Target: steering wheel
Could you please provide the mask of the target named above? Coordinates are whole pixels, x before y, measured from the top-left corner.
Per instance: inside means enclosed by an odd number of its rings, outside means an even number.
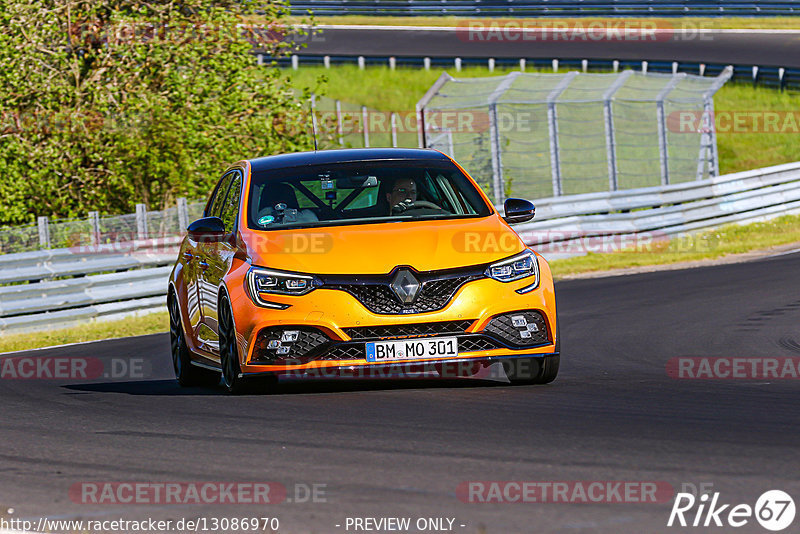
[[[408,200],[397,204],[392,207],[392,214],[400,214],[410,210],[427,209],[431,209],[439,211],[447,211],[439,206],[431,202],[423,200],[412,201]]]

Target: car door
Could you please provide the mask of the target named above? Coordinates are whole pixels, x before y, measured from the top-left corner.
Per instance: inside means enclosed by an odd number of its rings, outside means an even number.
[[[223,183],[230,182],[223,202],[215,203],[215,211],[213,216],[217,216],[223,221],[226,231],[226,236],[223,240],[201,243],[201,259],[200,264],[202,281],[201,302],[202,324],[200,328],[203,334],[206,350],[217,356],[219,352],[218,317],[217,302],[219,285],[230,266],[236,251],[235,242],[232,238],[236,232],[236,223],[242,189],[242,176],[241,171],[235,170],[226,174]]]
[[[201,302],[201,290],[202,272],[199,264],[201,253],[200,247],[201,243],[187,236],[182,245],[178,260],[181,264],[183,271],[182,279],[186,290],[186,309],[190,327],[188,333],[192,346],[198,348],[202,347],[203,343],[200,327],[202,319]],[[219,206],[224,200],[229,182],[223,178],[217,183],[210,196],[203,213],[203,217],[211,216],[215,209],[215,201]]]

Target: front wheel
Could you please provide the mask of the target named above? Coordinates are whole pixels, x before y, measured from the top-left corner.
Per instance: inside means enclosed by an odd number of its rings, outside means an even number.
[[[546,384],[554,381],[558,374],[560,363],[560,355],[556,354],[542,358],[521,358],[504,361],[504,367],[507,376],[512,385]]]
[[[168,305],[170,324],[170,335],[172,362],[177,381],[183,387],[207,386],[212,385],[218,381],[218,374],[195,366],[191,362],[191,358],[182,325],[180,310],[175,295],[171,293]]]

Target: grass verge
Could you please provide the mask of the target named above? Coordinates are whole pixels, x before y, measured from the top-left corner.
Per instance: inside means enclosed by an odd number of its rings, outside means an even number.
[[[567,25],[571,28],[574,24],[586,27],[589,23],[599,21],[618,23],[630,22],[635,25],[654,24],[659,28],[750,29],[800,29],[800,17],[675,17],[671,18],[665,17],[621,17],[595,18],[583,17],[579,18],[521,17],[466,17],[444,16],[399,17],[387,16],[350,16],[315,16],[315,23],[321,25],[362,25],[385,26],[434,26],[449,27],[462,25],[470,21],[476,21],[489,24],[493,21],[513,20],[522,21],[527,25],[551,27]],[[291,22],[300,22],[300,17],[295,17]]]
[[[796,114],[800,95],[768,88],[729,82],[721,88],[714,98],[718,127],[718,144],[721,172],[725,174],[796,161],[800,161],[800,144],[797,140],[797,119],[787,127],[771,128],[771,132],[782,129],[781,133],[760,132],[747,133],[758,126],[748,121],[746,127],[732,127],[732,121],[756,113],[762,122],[764,112],[785,112],[781,117],[790,118]],[[323,67],[303,66],[296,71],[285,71],[300,86],[314,87],[318,80],[322,80],[322,95],[381,111],[413,112],[417,102],[440,75],[442,71],[407,68],[369,67],[363,70],[354,65],[343,65],[328,69]],[[492,72],[482,67],[468,67],[457,73],[452,69],[449,73],[459,78],[501,76],[513,70],[496,69]],[[413,142],[416,147],[416,135],[402,137],[401,142]],[[779,126],[785,124],[781,118]]]
[[[768,221],[743,225],[728,225],[712,230],[692,235],[656,242],[649,246],[612,253],[590,253],[584,256],[551,261],[550,266],[556,279],[572,275],[590,272],[599,272],[634,267],[671,264],[704,260],[713,260],[734,254],[741,254],[770,248],[800,242],[800,215],[787,215]]]
[[[0,335],[0,353],[40,348],[72,343],[135,336],[165,332],[169,330],[169,317],[167,312],[157,312],[130,319],[92,322],[79,326],[62,329],[56,329],[38,332]]]

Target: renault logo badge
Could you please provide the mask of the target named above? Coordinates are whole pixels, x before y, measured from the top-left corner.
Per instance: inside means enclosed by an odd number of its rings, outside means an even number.
[[[420,288],[420,284],[416,277],[407,269],[400,269],[395,275],[390,286],[392,290],[403,304],[411,304],[415,300]]]

